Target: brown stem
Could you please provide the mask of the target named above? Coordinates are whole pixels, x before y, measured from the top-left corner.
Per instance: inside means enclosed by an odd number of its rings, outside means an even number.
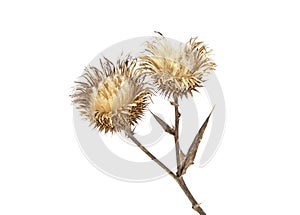
[[[206,214],[200,206],[200,205],[195,199],[189,190],[186,184],[185,183],[185,182],[181,175],[180,177],[177,177],[176,180],[179,185],[192,204],[192,208],[196,211],[201,215],[206,215]]]
[[[136,139],[131,131],[126,131],[127,136],[146,154],[155,162],[169,174],[179,185],[192,204],[192,208],[196,211],[201,215],[206,215],[206,214],[202,209],[193,196],[186,185],[182,176],[177,176],[165,165],[160,161],[150,152]]]
[[[180,154],[179,137],[179,120],[180,114],[178,108],[178,97],[176,96],[174,96],[174,104],[173,104],[175,108],[175,127],[174,132],[175,130],[174,136],[175,146],[176,154],[177,168],[177,172],[179,171],[181,163],[180,156],[179,152]]]
[[[169,174],[176,180],[176,175],[165,165],[160,161],[150,152],[136,139],[132,133],[132,132],[128,131],[130,132],[126,132],[127,136],[144,152],[146,154],[155,162]]]

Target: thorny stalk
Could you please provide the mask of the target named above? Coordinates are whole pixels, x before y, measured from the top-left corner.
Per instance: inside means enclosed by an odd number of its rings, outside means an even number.
[[[168,167],[159,160],[149,151],[135,138],[132,131],[127,131],[129,130],[125,131],[127,136],[147,155],[149,157],[163,169],[178,183],[181,188],[192,204],[192,208],[196,211],[201,215],[206,215],[206,214],[200,206],[200,205],[195,199],[189,190],[182,176],[175,175]]]

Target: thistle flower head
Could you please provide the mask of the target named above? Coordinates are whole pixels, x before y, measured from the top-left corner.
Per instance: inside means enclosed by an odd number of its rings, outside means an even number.
[[[90,66],[86,68],[84,73],[76,83],[72,97],[73,99],[73,103],[80,112],[82,116],[88,120],[101,131],[105,130],[105,133],[109,131],[113,132],[123,130],[127,128],[131,125],[135,125],[137,120],[141,118],[150,98],[151,92],[144,81],[145,77],[137,69],[137,60],[128,56],[121,60],[117,60],[116,66],[106,58],[100,59],[101,68]]]
[[[141,64],[144,69],[150,71],[152,77],[160,92],[165,96],[169,98],[170,96],[177,97],[187,96],[188,94],[192,94],[192,90],[197,91],[197,87],[201,87],[204,81],[203,77],[216,68],[215,64],[209,56],[211,50],[209,50],[203,42],[198,42],[196,37],[190,39],[185,45],[174,45],[167,38],[163,37],[155,37],[153,41],[146,43],[146,51],[148,54],[141,57],[142,64]]]

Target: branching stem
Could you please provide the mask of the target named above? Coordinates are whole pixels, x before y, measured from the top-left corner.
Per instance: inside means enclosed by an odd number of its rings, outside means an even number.
[[[142,151],[156,163],[163,169],[178,183],[181,188],[192,204],[192,208],[196,211],[201,215],[206,215],[206,214],[202,209],[193,196],[189,190],[182,176],[178,176],[173,173],[167,166],[160,161],[149,151],[135,138],[132,131],[127,131],[126,134]]]

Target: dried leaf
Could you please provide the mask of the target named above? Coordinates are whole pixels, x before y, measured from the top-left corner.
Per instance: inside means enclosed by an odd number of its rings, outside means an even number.
[[[150,111],[156,120],[161,126],[164,130],[172,135],[176,134],[175,133],[174,129],[169,126],[166,122],[156,115]]]
[[[209,121],[209,120],[214,108],[213,108],[211,112],[208,116],[203,124],[199,130],[192,143],[187,153],[186,157],[181,166],[178,172],[179,177],[180,176],[186,173],[186,171],[190,165],[192,165],[194,161],[198,148],[203,136],[205,130]]]

